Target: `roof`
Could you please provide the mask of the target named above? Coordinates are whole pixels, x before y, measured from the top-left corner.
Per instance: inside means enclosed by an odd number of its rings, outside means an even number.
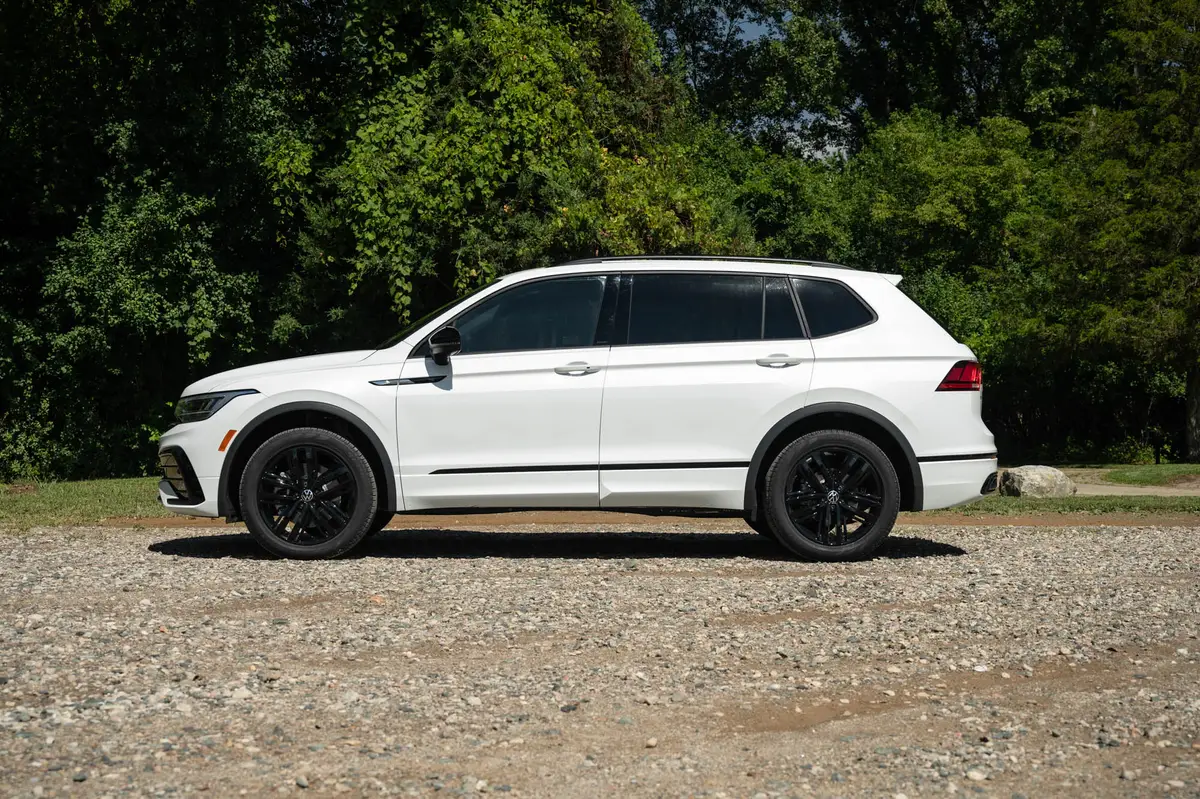
[[[611,264],[621,271],[738,271],[736,264],[747,263],[746,271],[785,275],[807,275],[854,282],[869,281],[881,278],[886,279],[894,285],[900,283],[900,276],[860,270],[827,262],[742,256],[686,255],[644,256],[601,257],[577,260],[556,266],[531,269],[510,273],[500,278],[500,282],[508,283],[552,275],[595,273],[600,265]]]

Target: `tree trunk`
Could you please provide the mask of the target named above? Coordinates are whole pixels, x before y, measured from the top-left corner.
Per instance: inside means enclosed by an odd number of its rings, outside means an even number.
[[[1186,444],[1188,461],[1200,464],[1200,362],[1193,362],[1188,366],[1185,404],[1186,422]]]

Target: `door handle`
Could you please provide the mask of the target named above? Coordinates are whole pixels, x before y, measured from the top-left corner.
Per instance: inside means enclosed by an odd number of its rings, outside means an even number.
[[[803,359],[799,357],[794,357],[781,353],[777,353],[756,359],[757,365],[772,368],[783,368],[796,365],[802,363]]]
[[[586,362],[572,362],[565,365],[553,368],[556,374],[570,376],[579,376],[594,373],[599,371],[601,367],[588,365]]]

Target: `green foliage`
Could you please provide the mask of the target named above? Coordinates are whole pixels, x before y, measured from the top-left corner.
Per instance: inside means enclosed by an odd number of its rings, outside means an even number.
[[[42,3],[15,0],[0,6],[0,298],[0,480],[144,473],[180,389],[202,374],[273,357],[372,344],[407,319],[508,271],[603,254],[738,253],[827,260],[903,275],[902,288],[985,362],[985,414],[1006,459],[1146,459],[1153,451],[1200,458],[1200,187],[1199,0],[879,3],[844,0],[599,3],[318,0],[296,4],[261,0],[215,9],[189,0]]]

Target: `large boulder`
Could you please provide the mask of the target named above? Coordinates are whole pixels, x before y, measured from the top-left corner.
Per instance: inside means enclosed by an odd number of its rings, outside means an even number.
[[[1052,467],[1036,465],[1028,465],[1002,471],[999,478],[999,493],[1005,496],[1043,498],[1048,497],[1063,497],[1075,495],[1077,488],[1073,481],[1061,471]]]

